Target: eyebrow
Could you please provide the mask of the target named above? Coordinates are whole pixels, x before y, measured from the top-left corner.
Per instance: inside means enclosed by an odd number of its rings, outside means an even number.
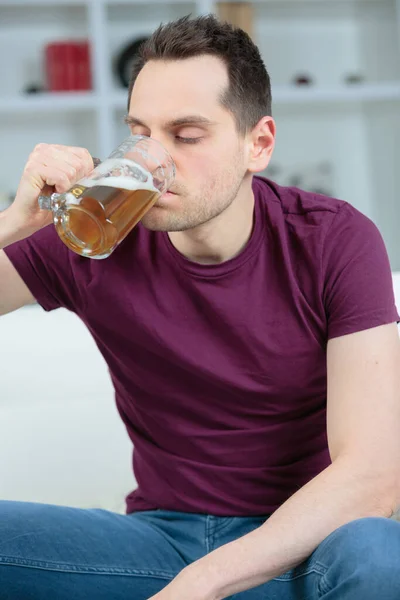
[[[169,128],[186,125],[214,125],[215,123],[208,119],[200,115],[187,115],[170,121],[165,124],[165,128]],[[141,126],[150,129],[147,125],[135,117],[126,114],[124,120],[127,125],[135,126]]]

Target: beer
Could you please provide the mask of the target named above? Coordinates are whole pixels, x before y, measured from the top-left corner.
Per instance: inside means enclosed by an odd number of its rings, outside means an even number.
[[[99,167],[97,175],[82,180],[67,193],[67,211],[62,205],[55,213],[54,223],[59,236],[70,249],[83,256],[100,259],[108,257],[116,246],[120,243],[156,201],[160,195],[150,174],[124,160],[109,159]],[[134,168],[136,178],[126,176],[131,175]]]
[[[174,180],[176,169],[172,158],[159,142],[147,136],[129,136],[116,148],[104,162],[93,159],[94,168],[85,178],[81,179],[68,191],[61,193],[54,192],[51,196],[41,195],[37,198],[39,206],[42,210],[52,210],[55,227],[60,238],[71,250],[83,256],[96,259],[107,258],[153,205],[161,195],[167,191]]]

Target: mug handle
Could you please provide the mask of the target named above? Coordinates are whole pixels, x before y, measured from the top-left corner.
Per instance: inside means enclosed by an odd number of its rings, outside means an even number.
[[[52,210],[52,206],[53,202],[60,194],[56,193],[54,193],[49,196],[47,195],[39,195],[38,200],[39,208],[43,210]],[[93,157],[92,158],[94,166],[94,170],[102,161],[99,158]]]

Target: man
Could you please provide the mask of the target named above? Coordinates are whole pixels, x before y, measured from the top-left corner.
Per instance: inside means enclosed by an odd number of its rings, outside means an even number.
[[[154,137],[170,152],[177,166],[176,182],[107,261],[93,261],[71,253],[56,236],[50,216],[37,208],[38,195],[49,186],[61,193],[94,167],[86,149],[39,145],[30,156],[13,206],[1,215],[0,302],[3,314],[35,300],[47,311],[63,306],[79,315],[91,332],[109,366],[119,411],[134,445],[134,468],[139,487],[127,497],[127,515],[24,503],[0,503],[0,598],[212,600],[233,596],[244,600],[397,599],[400,593],[400,525],[390,518],[400,501],[400,353],[390,269],[382,239],[373,223],[345,202],[281,186],[253,175],[267,168],[274,148],[275,125],[271,115],[270,81],[257,49],[245,33],[210,17],[180,20],[160,27],[145,46],[132,74],[127,122],[132,133]]]

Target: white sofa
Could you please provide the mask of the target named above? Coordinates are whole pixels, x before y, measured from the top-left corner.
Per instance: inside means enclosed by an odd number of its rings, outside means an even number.
[[[39,306],[30,306],[0,318],[0,499],[26,500],[82,507],[100,507],[124,513],[124,496],[136,486],[131,470],[131,444],[115,407],[112,388],[105,363],[87,330],[76,316],[63,309],[47,314]],[[400,308],[400,273],[395,273],[393,278],[397,304]]]
[[[47,313],[36,305],[23,308],[0,318],[0,499],[26,500],[83,507],[101,507],[124,513],[124,496],[136,486],[131,469],[131,443],[115,408],[113,391],[106,365],[91,336],[83,324],[75,315],[64,309]]]

